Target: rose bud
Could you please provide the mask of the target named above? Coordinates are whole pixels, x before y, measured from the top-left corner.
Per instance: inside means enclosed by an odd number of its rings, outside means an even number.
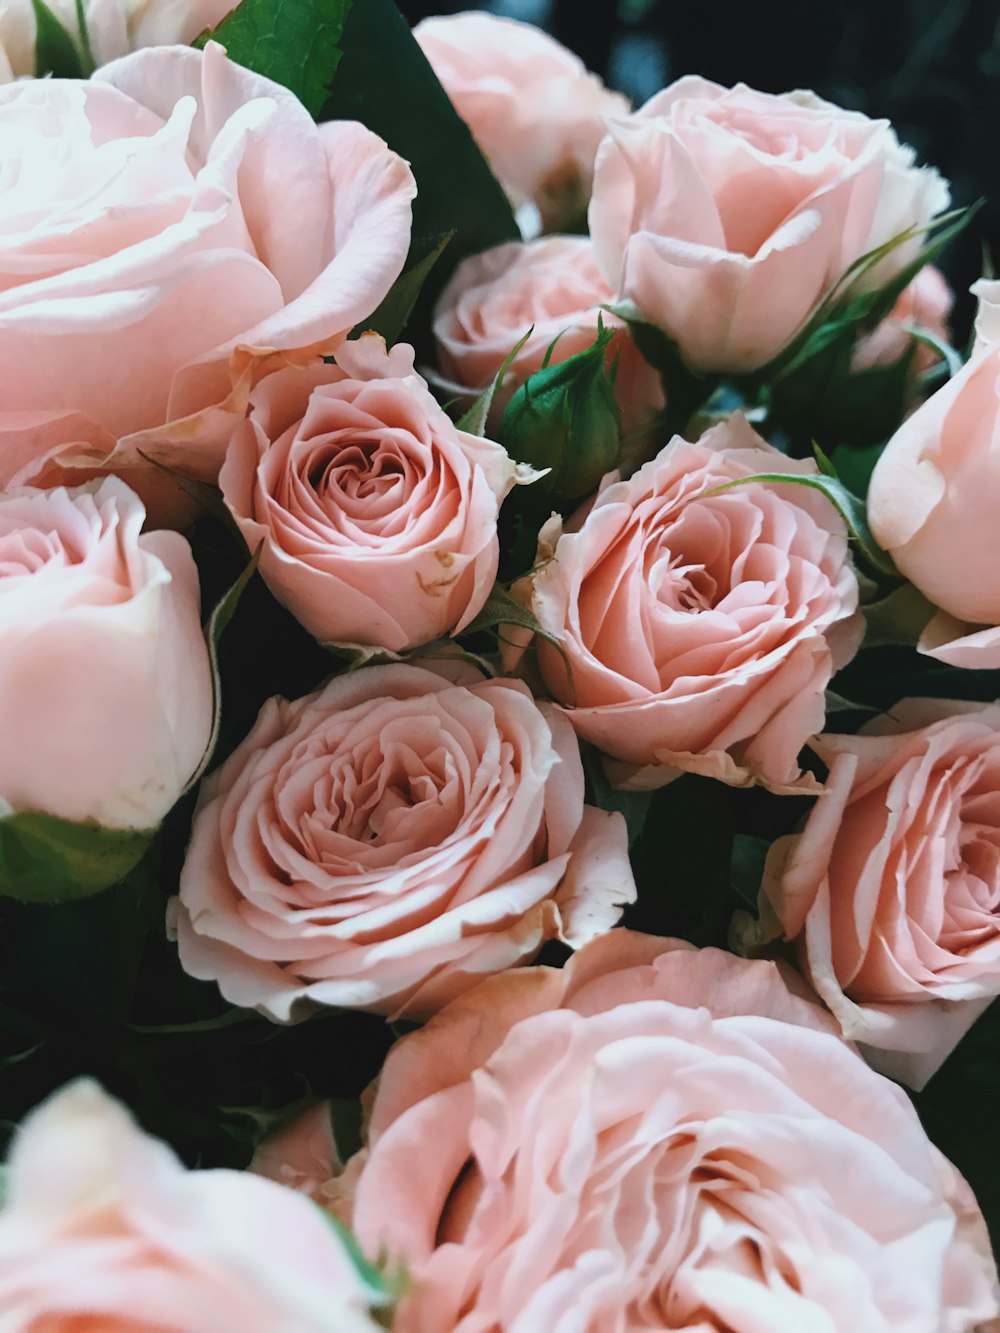
[[[378,1333],[392,1300],[391,1284],[369,1266],[360,1267],[346,1238],[342,1239],[323,1212],[300,1193],[253,1173],[222,1169],[187,1171],[167,1145],[144,1135],[126,1110],[93,1082],[82,1078],[58,1091],[28,1116],[13,1141],[5,1176],[5,1198],[0,1214],[0,1322],[6,1332],[157,1329],[164,1333],[215,1333],[238,1329],[242,1333]]]
[[[604,132],[603,116],[628,112],[628,101],[622,94],[610,91],[567,48],[533,25],[486,13],[467,13],[427,18],[414,27],[414,35],[457,111],[466,124],[516,209],[524,231],[571,229],[585,214],[592,180],[595,154]]]
[[[904,422],[887,444],[874,469],[868,493],[868,519],[876,540],[892,557],[899,569],[939,611],[924,629],[918,650],[956,667],[1000,668],[1000,527],[997,523],[997,506],[1000,495],[1000,327],[991,298],[997,285],[984,283],[972,288],[981,299],[975,349],[969,362]]]
[[[543,366],[516,391],[505,411],[499,433],[500,440],[512,458],[549,472],[531,487],[530,500],[542,500],[564,511],[596,489],[602,477],[618,463],[621,439],[620,417],[612,380],[606,369],[606,350],[616,331],[599,326],[596,340],[589,349],[558,364]]]
[[[203,755],[211,733],[213,689],[207,648],[201,628],[198,575],[187,540],[175,532],[141,533],[145,511],[137,496],[117,478],[109,477],[72,490],[39,491],[26,488],[0,495],[0,811],[41,812],[69,821],[92,820],[114,829],[146,829],[157,825],[179,797]]]

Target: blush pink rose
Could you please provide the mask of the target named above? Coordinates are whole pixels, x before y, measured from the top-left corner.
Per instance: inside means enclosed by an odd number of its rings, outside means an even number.
[[[396,1333],[682,1330],[727,1333],[964,1333],[997,1311],[997,1279],[983,1220],[968,1185],[928,1140],[906,1095],[873,1071],[834,1033],[819,1007],[796,995],[773,963],[749,963],[721,951],[615,930],[582,950],[565,969],[534,968],[486,981],[391,1050],[374,1093],[365,1150],[348,1166],[349,1214],[363,1246],[384,1247],[407,1263],[413,1284],[396,1317]]]
[[[271,590],[320,641],[374,645],[398,652],[464,628],[481,609],[494,586],[499,556],[497,525],[499,505],[515,480],[515,466],[499,445],[456,429],[413,369],[413,349],[401,343],[389,351],[377,334],[343,344],[333,365],[280,370],[264,378],[254,391],[251,415],[235,431],[220,478],[223,496],[251,550],[262,544],[259,569]]]
[[[166,1145],[143,1134],[125,1109],[89,1080],[78,1080],[51,1097],[29,1116],[14,1139],[5,1179],[5,1199],[0,1215],[0,1324],[11,1333],[79,1333],[149,1329],[161,1333],[278,1333],[377,1333],[383,1325],[369,1307],[386,1304],[384,1295],[367,1285],[324,1214],[300,1194],[252,1174],[228,1170],[187,1171]]]
[[[173,532],[141,533],[146,511],[136,496],[117,477],[74,489],[0,491],[0,814],[36,810],[74,821],[92,819],[113,828],[148,828],[157,824],[178,799],[202,757],[211,734],[213,685],[206,644],[201,630],[198,574],[186,539]]]
[[[191,43],[205,29],[215,27],[235,5],[232,0],[86,0],[83,9],[90,49],[99,66],[139,48],[162,45]],[[0,82],[36,74],[36,20],[31,0],[4,0],[0,13]],[[83,48],[75,0],[49,0],[48,7],[68,33],[79,50]]]
[[[399,273],[407,251],[414,180],[406,164],[369,131],[350,121],[317,126],[292,93],[228,60],[220,47],[211,43],[204,53],[174,46],[143,51],[106,66],[88,81],[37,79],[0,88],[0,168],[18,181],[5,195],[6,226],[0,244],[0,485],[29,482],[54,459],[87,468],[135,466],[140,451],[193,476],[214,481],[232,430],[245,413],[250,383],[268,368],[335,350],[355,324],[373,311]]]
[[[575,947],[613,924],[635,893],[623,817],[584,805],[584,776],[574,735],[557,710],[537,705],[520,681],[475,679],[465,686],[418,667],[391,664],[336,677],[323,690],[292,703],[272,699],[231,757],[204,784],[181,877],[177,925],[181,964],[193,977],[217,981],[227,999],[287,1023],[324,1004],[415,1018],[425,1017],[486,974],[525,961],[555,935]]]
[[[778,791],[807,789],[811,781],[799,775],[797,757],[806,740],[824,724],[826,684],[859,647],[858,583],[849,561],[845,527],[828,500],[809,486],[755,482],[720,491],[730,482],[759,473],[813,474],[814,463],[789,459],[772,448],[738,414],[691,443],[678,436],[628,480],[605,485],[591,508],[562,531],[555,517],[542,529],[537,566],[513,591],[562,647],[536,639],[538,665],[544,681],[578,734],[612,757],[611,776],[620,786],[657,787],[689,769],[739,786],[759,782]]]
[[[914,347],[913,330],[925,331],[947,345],[950,338],[949,318],[954,300],[953,294],[940,271],[932,265],[926,265],[903,291],[888,316],[854,348],[850,369],[857,371],[892,365]],[[913,358],[912,372],[919,375],[935,364],[940,357],[929,345],[917,343]]]
[[[838,108],[805,91],[773,96],[738,85],[731,90],[691,75],[677,81],[628,118],[611,119],[598,155],[589,218],[597,259],[611,287],[677,343],[686,363],[700,371],[750,372],[781,353],[853,261],[916,224],[925,223],[948,203],[948,189],[934,170],[915,167],[913,151],[899,144],[889,124]],[[870,275],[885,280],[912,255],[912,246],[899,248]]]
[[[310,1108],[264,1140],[255,1152],[250,1169],[256,1173],[309,1196],[321,1206],[329,1208],[334,1192],[329,1185],[341,1168],[332,1124],[330,1103],[322,1102]]]
[[[541,368],[552,344],[551,364],[556,364],[591,348],[598,334],[598,323],[620,329],[607,348],[609,367],[616,362],[615,387],[625,434],[646,426],[665,403],[659,376],[640,354],[621,321],[600,307],[613,300],[613,294],[598,269],[589,238],[577,236],[551,236],[531,242],[500,245],[463,261],[443,291],[436,307],[433,327],[439,361],[450,388],[459,386],[478,395],[490,386],[512,349],[525,334],[530,335],[510,365],[491,407],[490,421],[495,429],[512,394],[531,375]]]
[[[762,925],[797,943],[804,970],[848,1037],[859,1042],[876,1067],[918,1088],[924,1085],[1000,989],[1000,706],[912,698],[893,706],[892,715],[867,725],[859,735],[823,735],[812,744],[830,768],[827,787],[798,834],[778,840],[769,855],[762,894]]]
[[[425,19],[414,27],[414,35],[456,109],[515,206],[533,205],[545,230],[553,230],[573,222],[585,212],[592,179],[595,154],[604,132],[603,116],[625,114],[630,106],[624,95],[607,90],[573,53],[533,25],[477,11]]]
[[[994,321],[987,285],[983,286],[976,348],[970,361],[911,415],[888,442],[874,469],[868,494],[868,517],[876,541],[890,553],[899,569],[939,611],[925,629],[918,645],[921,652],[953,666],[973,668],[1000,668],[1000,582],[996,575],[1000,553],[1000,528],[996,521],[997,498],[1000,493],[1000,320]]]

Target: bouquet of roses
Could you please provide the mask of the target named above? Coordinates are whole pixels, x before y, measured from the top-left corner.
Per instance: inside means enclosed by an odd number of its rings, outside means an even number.
[[[983,279],[969,355],[949,346],[950,293],[933,260],[970,217],[886,123],[797,91],[779,97],[684,76],[635,111],[541,31],[481,13],[423,21],[412,33],[391,0],[216,0],[9,0],[0,14],[0,1112],[10,1139],[0,1219],[0,1328],[445,1333],[682,1329],[697,1333],[970,1333],[1000,1326],[994,1129],[1000,1102],[1000,681],[1000,284]]]

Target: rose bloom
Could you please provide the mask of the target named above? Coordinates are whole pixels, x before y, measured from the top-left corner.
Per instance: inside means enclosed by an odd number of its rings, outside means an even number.
[[[588,945],[564,969],[532,968],[488,980],[392,1048],[374,1092],[364,1150],[347,1168],[350,1214],[361,1243],[374,1253],[382,1245],[407,1263],[413,1284],[393,1324],[398,1333],[509,1330],[513,1333],[605,1333],[641,1329],[768,1333],[962,1333],[997,1312],[996,1277],[984,1223],[968,1185],[928,1140],[906,1095],[873,1071],[836,1035],[819,1007],[793,993],[774,964],[746,962],[722,951],[616,930]]]
[[[141,47],[192,42],[205,29],[216,26],[234,6],[233,0],[87,0],[83,8],[93,58],[100,65]],[[5,0],[0,12],[0,82],[36,74],[36,22],[31,0]],[[75,0],[49,0],[49,9],[71,36],[79,50],[82,46]]]
[[[110,828],[154,827],[175,803],[203,755],[211,734],[213,688],[207,648],[201,629],[198,575],[187,541],[172,531],[140,534],[146,512],[137,497],[115,477],[71,490],[36,491],[25,487],[0,496],[0,812],[39,811],[74,821],[93,819]]]
[[[977,329],[979,337],[971,360],[904,422],[886,446],[875,467],[868,494],[868,517],[876,541],[890,553],[899,569],[939,610],[924,630],[918,645],[921,652],[953,666],[973,668],[1000,668],[1000,582],[995,575],[1000,554],[1000,532],[996,520],[997,495],[1000,491],[1000,320],[995,327],[989,301],[989,285],[973,288],[983,297]]]
[[[804,970],[848,1037],[862,1043],[874,1066],[918,1088],[925,1083],[1000,989],[1000,710],[998,706],[912,698],[893,706],[892,715],[868,724],[859,735],[823,735],[812,744],[830,769],[827,787],[798,834],[777,840],[770,852],[762,892],[762,934],[781,934],[797,943]]]
[[[620,329],[607,349],[609,368],[617,362],[615,386],[625,434],[643,427],[665,405],[658,373],[642,357],[621,321],[600,307],[614,298],[597,265],[589,238],[579,236],[553,236],[526,243],[513,242],[493,248],[462,261],[439,298],[433,324],[439,363],[452,388],[460,387],[480,393],[489,387],[515,345],[526,333],[528,338],[509,366],[491,409],[490,424],[498,428],[503,409],[518,386],[542,367],[551,348],[550,364],[556,364],[589,349],[596,340],[599,324]]]
[[[228,1170],[187,1171],[166,1145],[143,1134],[126,1110],[88,1079],[69,1084],[30,1114],[14,1140],[5,1177],[5,1196],[0,1220],[0,1322],[10,1333],[81,1333],[85,1330],[155,1330],[159,1333],[276,1333],[278,1329],[317,1333],[376,1333],[381,1326],[368,1310],[385,1298],[367,1286],[324,1214],[299,1194],[256,1175]]]
[[[473,669],[452,664],[451,673],[474,682],[460,685],[422,668],[393,664],[335,677],[321,691],[294,702],[269,700],[250,734],[203,786],[181,878],[177,926],[181,965],[194,977],[216,981],[226,998],[282,1022],[294,1020],[319,1005],[335,1005],[421,1019],[487,974],[526,960],[555,935],[574,947],[613,924],[635,893],[623,816],[584,805],[584,775],[573,731],[555,709],[537,705],[520,681],[482,679]]]
[[[413,369],[413,349],[401,343],[388,352],[381,336],[369,334],[341,346],[334,365],[280,370],[264,378],[254,391],[251,415],[235,432],[220,477],[223,496],[251,550],[263,543],[259,568],[270,589],[320,641],[376,645],[398,652],[465,627],[479,612],[494,586],[499,556],[497,521],[499,504],[515,481],[515,466],[499,445],[456,429]]]
[[[585,212],[591,186],[595,153],[604,133],[603,116],[628,112],[627,98],[609,90],[569,50],[533,25],[477,11],[425,19],[412,30],[431,66],[515,207],[531,205],[547,231],[571,224]]]
[[[950,338],[949,316],[954,302],[953,293],[939,270],[932,265],[926,265],[900,295],[889,315],[866,337],[855,346],[850,367],[854,372],[892,365],[914,348],[911,371],[917,375],[927,370],[939,360],[938,354],[929,346],[919,343],[914,347],[913,328],[927,332],[947,345]]]
[[[606,484],[589,511],[577,514],[564,532],[555,517],[541,530],[537,568],[513,589],[546,631],[558,639],[572,672],[554,645],[536,638],[537,660],[546,687],[563,706],[576,732],[619,762],[608,767],[618,786],[661,787],[684,769],[740,785],[759,782],[778,791],[807,789],[811,781],[800,777],[796,759],[807,738],[823,726],[828,680],[856,652],[862,632],[857,581],[848,557],[845,527],[829,501],[809,486],[755,482],[720,491],[730,482],[759,473],[814,474],[814,463],[789,459],[772,448],[737,414],[692,443],[677,437],[627,481]]]
[[[88,81],[44,79],[0,87],[0,169],[12,182],[4,192],[5,227],[0,245],[0,361],[0,485],[65,479],[66,470],[137,464],[140,450],[190,475],[214,481],[232,430],[245,413],[251,381],[277,364],[335,350],[355,324],[374,310],[400,271],[407,251],[414,180],[406,164],[369,131],[350,121],[317,126],[293,94],[231,61],[212,43],[204,52],[173,47],[143,51],[106,66]]]
[[[589,220],[597,258],[611,287],[676,342],[687,364],[700,371],[749,372],[766,364],[786,347],[847,268],[859,257],[940,211],[948,202],[948,189],[934,170],[915,168],[913,151],[899,144],[889,124],[835,107],[806,91],[774,96],[739,85],[730,90],[689,75],[658,94],[631,117],[612,119],[598,154]],[[911,257],[912,245],[896,249],[866,280],[886,279]]]

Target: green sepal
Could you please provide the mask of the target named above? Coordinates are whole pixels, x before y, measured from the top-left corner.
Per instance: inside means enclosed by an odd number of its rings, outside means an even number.
[[[462,416],[456,422],[457,428],[467,433],[483,437],[486,429],[487,420],[496,392],[500,387],[507,372],[517,355],[530,337],[533,330],[533,325],[513,346],[488,387]]]
[[[244,591],[257,569],[263,548],[262,540],[236,580],[215,606],[205,627],[205,634],[209,655],[213,686],[213,716],[211,733],[200,762],[185,787],[185,792],[190,791],[198,782],[208,767],[217,744],[220,732],[222,699],[219,659],[219,646],[222,635],[233,616]]]
[[[84,68],[84,59],[72,37],[44,0],[31,0],[36,24],[35,67],[37,77],[48,75],[58,78],[82,79],[90,72]]]
[[[0,819],[0,894],[25,903],[56,905],[90,897],[121,881],[138,863],[154,838],[157,827],[145,829],[108,829],[95,821],[71,822],[37,810],[12,813]]]
[[[356,338],[367,332],[379,333],[389,346],[396,342],[406,325],[429,275],[454,236],[454,232],[448,232],[436,240],[422,257],[411,264],[396,281],[386,296],[371,316],[361,321],[352,331],[351,338]]]

